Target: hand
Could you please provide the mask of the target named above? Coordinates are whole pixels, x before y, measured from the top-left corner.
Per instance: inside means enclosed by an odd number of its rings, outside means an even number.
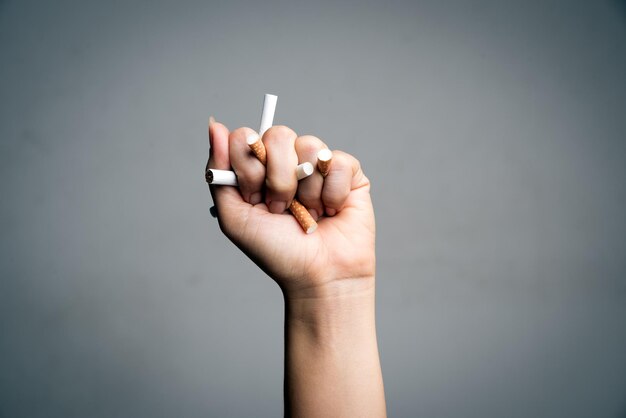
[[[209,125],[210,155],[207,167],[236,171],[239,187],[211,186],[211,192],[216,206],[220,227],[226,236],[277,282],[287,297],[317,297],[362,287],[373,287],[375,271],[375,226],[373,210],[369,192],[370,184],[357,159],[346,153],[334,150],[330,171],[325,178],[316,170],[312,176],[298,182],[295,175],[296,166],[307,161],[317,166],[317,152],[327,146],[315,136],[297,136],[294,131],[284,126],[275,126],[266,131],[262,138],[267,151],[267,166],[262,165],[251,152],[246,142],[247,136],[256,132],[249,128],[240,128],[232,132],[219,122]],[[293,216],[284,210],[295,196],[320,224],[313,234],[305,234]]]

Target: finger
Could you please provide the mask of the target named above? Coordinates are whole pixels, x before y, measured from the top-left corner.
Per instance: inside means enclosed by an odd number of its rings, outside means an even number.
[[[315,170],[313,174],[299,182],[297,194],[300,201],[309,211],[316,220],[324,213],[323,203],[321,198],[324,181],[323,177],[319,171]],[[295,147],[298,158],[298,163],[310,162],[314,167],[317,163],[317,153],[322,149],[327,148],[323,141],[314,136],[306,135],[296,138]]]
[[[297,186],[296,167],[298,163],[298,158],[294,146],[295,140],[297,136],[295,132],[287,127],[283,126],[274,126],[267,130],[263,136],[263,142],[265,146],[267,155],[266,180],[266,202],[271,213],[283,213],[295,196]]]
[[[221,123],[214,122],[209,125],[209,140],[210,144],[209,157],[207,167],[218,169],[228,170],[231,168],[229,154],[229,130]],[[237,205],[241,205],[243,201],[237,188],[228,186],[210,186],[210,191],[217,209],[218,216],[220,222],[231,214],[236,213],[236,209]]]
[[[341,151],[333,151],[333,158],[329,173],[325,178],[322,193],[322,200],[325,207],[325,211],[328,216],[333,216],[343,208],[345,202],[354,186],[360,179],[356,177],[362,177],[359,161],[351,155]]]
[[[230,162],[228,152],[228,139],[229,131],[223,124],[213,121],[209,125],[209,158],[207,166],[212,168],[226,170],[230,169]]]
[[[262,200],[262,192],[265,175],[265,168],[261,162],[253,155],[246,141],[249,135],[257,135],[255,131],[249,128],[244,127],[231,132],[229,138],[229,151],[230,163],[237,176],[239,188],[241,195],[245,201],[253,205],[260,203]]]

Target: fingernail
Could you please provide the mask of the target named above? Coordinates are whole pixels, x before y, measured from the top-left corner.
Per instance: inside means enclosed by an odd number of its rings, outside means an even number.
[[[332,217],[333,216],[336,214],[336,210],[332,208],[326,208],[326,213],[327,215]]]
[[[260,192],[254,192],[250,197],[250,202],[248,202],[252,205],[255,205],[261,202],[262,200],[262,193]]]
[[[269,205],[269,211],[272,213],[276,214],[280,214],[284,212],[286,208],[286,202],[284,201],[271,201]]]
[[[313,218],[313,219],[317,221],[319,218],[318,212],[314,209],[308,209],[309,212]]]

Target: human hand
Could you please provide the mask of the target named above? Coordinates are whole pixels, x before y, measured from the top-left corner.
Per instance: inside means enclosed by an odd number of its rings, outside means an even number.
[[[357,159],[346,153],[334,150],[329,174],[324,178],[317,170],[313,175],[298,182],[295,173],[295,166],[308,161],[316,166],[318,151],[327,147],[320,139],[308,135],[298,137],[294,131],[284,126],[275,126],[266,131],[262,139],[267,152],[267,166],[262,165],[250,151],[245,138],[257,133],[249,128],[240,128],[231,132],[221,123],[211,123],[209,127],[210,155],[207,167],[216,169],[233,170],[237,173],[239,187],[211,186],[211,192],[216,206],[220,227],[226,236],[277,282],[287,297],[315,297],[331,295],[356,288],[373,287],[375,271],[375,226],[373,210],[369,192],[370,184]],[[284,211],[295,196],[319,222],[317,230],[309,235],[304,233],[294,217]]]

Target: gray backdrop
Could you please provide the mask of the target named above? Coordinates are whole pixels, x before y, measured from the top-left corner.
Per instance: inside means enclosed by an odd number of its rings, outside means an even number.
[[[512,1],[194,2],[7,1],[0,2],[0,183],[0,417],[270,417],[282,414],[282,303],[280,289],[223,237],[208,212],[211,202],[202,176],[207,152],[206,124],[210,113],[230,127],[258,126],[263,93],[279,95],[276,122],[313,134],[359,158],[372,181],[378,229],[378,332],[390,416],[404,417],[625,417],[626,401],[626,4],[622,1]]]

